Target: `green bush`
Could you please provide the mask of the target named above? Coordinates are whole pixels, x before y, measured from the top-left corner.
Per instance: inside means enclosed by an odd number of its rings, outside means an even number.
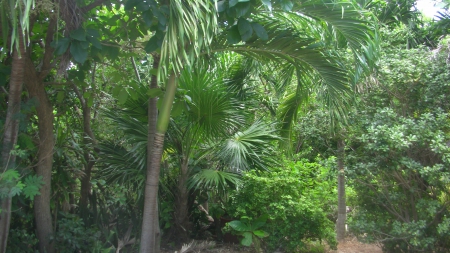
[[[336,195],[333,191],[334,183],[327,180],[330,169],[315,163],[302,162],[287,162],[286,168],[273,170],[272,172],[260,172],[250,171],[243,176],[243,183],[231,196],[231,204],[227,210],[233,217],[259,217],[263,215],[268,215],[269,219],[263,229],[268,232],[269,236],[263,240],[269,250],[273,250],[280,247],[289,252],[293,252],[302,248],[306,240],[326,240],[332,248],[336,246],[334,224],[328,219],[326,210],[331,210],[331,206],[336,203]]]
[[[21,252],[22,253],[34,253],[38,240],[35,235],[36,234],[31,234],[27,231],[24,229],[10,229],[8,239],[7,247],[6,252],[9,253]]]
[[[351,156],[349,160],[350,169],[347,174],[353,178],[353,186],[357,193],[357,207],[349,225],[351,230],[363,239],[370,241],[378,241],[382,243],[385,252],[447,252],[450,247],[450,201],[448,189],[450,180],[450,148],[447,143],[448,121],[449,114],[443,113],[434,114],[428,113],[419,115],[414,118],[402,117],[389,109],[381,109],[371,118],[363,134],[358,138],[359,142],[352,145],[358,146],[358,153]]]
[[[58,222],[58,228],[55,234],[55,244],[57,251],[62,253],[83,252],[92,252],[92,249],[98,248],[98,241],[100,241],[100,233],[95,229],[90,228],[86,229],[82,220],[78,216],[66,213],[61,213],[62,217]]]

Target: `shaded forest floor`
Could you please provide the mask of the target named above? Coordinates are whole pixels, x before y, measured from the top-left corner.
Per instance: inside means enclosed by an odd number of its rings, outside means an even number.
[[[365,244],[360,242],[355,238],[348,238],[346,242],[338,244],[338,250],[325,250],[324,253],[382,253],[381,249],[378,245],[374,244]],[[222,244],[224,245],[219,245],[202,248],[200,245],[194,246],[185,252],[198,253],[242,253],[246,252],[251,253],[256,253],[257,251],[251,248],[245,247],[239,245],[229,244]],[[163,248],[162,253],[172,253],[177,252],[174,250],[164,250]],[[322,251],[303,251],[304,253],[315,252],[324,252]],[[278,251],[277,251],[273,253],[283,253]],[[179,249],[177,253],[180,253]]]

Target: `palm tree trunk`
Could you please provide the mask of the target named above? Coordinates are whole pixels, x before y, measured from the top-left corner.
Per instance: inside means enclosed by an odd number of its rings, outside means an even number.
[[[159,219],[157,206],[158,204],[157,198],[158,194],[159,180],[160,169],[165,135],[169,124],[170,114],[176,91],[177,85],[175,74],[172,73],[167,82],[165,94],[163,100],[163,105],[158,115],[156,125],[156,132],[153,139],[153,146],[149,152],[148,160],[152,168],[147,170],[147,176],[144,197],[144,206],[142,228],[140,247],[140,253],[153,253],[157,244],[156,240],[157,238],[156,233],[158,229],[154,226],[157,224],[156,220]]]
[[[157,105],[158,97],[154,97],[149,99],[148,106],[148,132],[147,155],[147,175],[150,175],[153,167],[151,159],[153,151],[155,135],[156,135],[156,126],[158,114]],[[159,218],[154,219],[154,229],[157,229],[151,233],[155,235],[155,247],[150,251],[157,253],[160,251],[160,237]],[[152,75],[150,85],[150,89],[158,88],[158,81],[156,75]],[[160,60],[160,56],[154,53],[153,58],[153,69],[158,69]],[[144,229],[149,229],[142,226],[141,235],[141,241],[146,241],[149,231],[144,231]],[[133,59],[132,57],[133,66],[134,66],[137,78],[140,79]],[[156,213],[158,213],[158,206],[156,206]],[[145,189],[147,192],[147,185]],[[159,182],[159,176],[158,178],[158,184]]]
[[[188,239],[190,228],[188,216],[188,202],[189,192],[187,188],[188,172],[188,158],[183,158],[181,162],[181,168],[180,175],[178,183],[178,194],[176,197],[176,201],[175,218],[178,232],[178,236],[180,244],[187,242],[189,238]]]
[[[345,142],[342,140],[338,140],[338,217],[336,226],[337,236],[337,242],[341,242],[345,241],[346,231],[345,225],[346,223],[346,205],[345,182],[344,158],[344,150]]]
[[[22,31],[19,27],[18,33],[19,37],[19,51],[14,50],[13,54],[11,74],[9,86],[8,104],[4,129],[2,153],[1,155],[2,161],[2,172],[7,169],[15,167],[15,156],[10,154],[17,142],[19,126],[19,121],[17,115],[20,111],[22,87],[24,78],[24,69],[25,63],[24,59],[25,55],[25,50],[23,42],[23,36]],[[2,253],[6,251],[11,215],[11,196],[8,196],[0,200],[1,204],[0,223],[0,253]]]

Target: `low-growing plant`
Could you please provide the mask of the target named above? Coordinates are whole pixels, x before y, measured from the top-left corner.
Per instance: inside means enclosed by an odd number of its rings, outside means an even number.
[[[78,252],[90,252],[94,247],[100,239],[100,232],[95,229],[91,228],[85,228],[84,222],[78,217],[74,215],[66,213],[61,213],[62,217],[58,222],[58,228],[53,239],[54,239],[57,251],[62,253],[67,252],[67,253]]]
[[[23,229],[11,229],[9,232],[8,243],[6,251],[6,253],[13,253],[17,252],[26,253],[33,253],[35,252],[35,248],[38,242],[38,240],[35,235],[36,234],[29,233],[27,230]]]
[[[270,235],[265,231],[260,229],[265,225],[268,218],[268,214],[265,214],[254,220],[253,220],[248,217],[244,216],[239,220],[235,220],[230,222],[226,224],[226,230],[228,226],[235,234],[242,236],[241,243],[244,246],[250,246],[253,244],[259,252],[261,248],[261,243],[260,239],[261,239],[266,237]]]

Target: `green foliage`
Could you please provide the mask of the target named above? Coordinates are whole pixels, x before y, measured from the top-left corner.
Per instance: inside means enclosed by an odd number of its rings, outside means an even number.
[[[450,215],[449,208],[448,187],[450,175],[450,149],[447,145],[445,132],[448,131],[448,115],[444,113],[438,114],[427,113],[419,116],[415,119],[402,117],[389,109],[380,109],[366,125],[364,132],[358,139],[359,153],[350,159],[352,168],[350,175],[354,178],[354,187],[358,194],[359,211],[354,216],[351,225],[353,231],[359,235],[365,234],[366,240],[382,240],[385,250],[399,252],[424,251],[439,251],[440,247],[448,247],[448,229],[440,230],[447,222],[445,217]]]
[[[355,199],[351,201],[358,205],[349,225],[353,232],[364,240],[381,242],[386,252],[448,252],[449,236],[448,218],[450,214],[448,189],[450,173],[450,148],[448,144],[448,113],[449,108],[448,99],[449,89],[448,82],[450,75],[446,61],[449,53],[445,50],[437,50],[432,53],[422,49],[412,50],[389,50],[380,63],[379,83],[371,87],[365,95],[355,118],[349,144],[353,152],[347,154],[347,174],[356,193]]]
[[[241,220],[235,220],[225,224],[234,231],[234,233],[244,237],[241,239],[241,244],[248,247],[254,244],[257,250],[260,251],[260,243],[259,238],[264,238],[270,235],[261,229],[265,224],[268,218],[267,213],[254,220],[252,220],[248,217],[245,216],[241,217]]]
[[[276,152],[273,148],[273,142],[281,139],[275,134],[275,130],[269,125],[261,121],[257,121],[247,128],[237,132],[230,138],[228,138],[219,145],[218,149],[213,151],[218,158],[232,170],[237,172],[247,170],[251,168],[259,170],[266,170],[279,163],[273,158]]]
[[[42,176],[31,175],[27,177],[26,177],[24,182],[25,186],[23,189],[23,192],[25,196],[31,200],[33,200],[35,195],[40,195],[39,191],[40,187],[44,185],[43,181],[42,180]]]
[[[100,238],[100,233],[96,229],[90,228],[85,228],[84,222],[80,218],[75,215],[64,213],[66,214],[61,213],[62,217],[58,222],[58,228],[54,236],[55,246],[58,252],[65,253],[71,253],[75,251],[92,252],[98,248],[98,242]]]
[[[264,229],[271,235],[264,241],[271,250],[281,247],[290,252],[303,248],[305,240],[327,240],[332,247],[336,247],[333,222],[327,219],[326,215],[332,205],[336,203],[336,196],[333,192],[334,182],[327,181],[330,168],[324,167],[316,163],[309,163],[305,161],[295,162],[286,161],[285,169],[277,169],[272,172],[263,172],[257,173],[253,171],[243,174],[243,183],[231,196],[231,202],[227,210],[234,217],[259,217],[263,215],[268,215],[268,221]]]
[[[6,251],[6,253],[14,253],[18,252],[25,253],[36,253],[35,249],[34,249],[38,242],[38,240],[35,235],[34,233],[30,233],[28,232],[24,229],[18,229],[12,228],[9,232],[8,241],[8,245]]]
[[[0,197],[7,197],[5,196],[13,197],[22,193],[29,199],[33,200],[35,195],[39,195],[39,190],[43,183],[41,176],[31,175],[27,176],[23,182],[18,171],[13,169],[10,169],[0,174]]]
[[[210,169],[202,169],[196,173],[188,179],[188,188],[191,189],[208,189],[206,190],[216,189],[220,194],[224,195],[230,187],[234,187],[240,183],[240,175],[235,173],[229,172]]]
[[[0,15],[2,34],[3,46],[2,44],[3,49],[0,55],[0,59],[2,59],[6,56],[8,51],[11,52],[15,49],[15,50],[19,51],[20,36],[19,33],[26,34],[29,32],[29,26],[30,22],[29,18],[30,14],[30,11],[34,8],[35,2],[34,0],[23,0],[21,1],[18,0],[14,1],[0,1]],[[24,38],[27,36],[22,36],[22,43],[26,44],[26,43],[29,38]],[[10,43],[10,49],[5,51],[8,47],[8,40]],[[8,38],[9,34],[11,36],[9,40]]]
[[[20,179],[20,175],[18,171],[10,169],[3,172],[0,176],[1,187],[0,190],[0,197],[4,198],[5,197],[9,196],[11,197],[16,195],[20,193],[22,190],[24,186],[19,180]]]

